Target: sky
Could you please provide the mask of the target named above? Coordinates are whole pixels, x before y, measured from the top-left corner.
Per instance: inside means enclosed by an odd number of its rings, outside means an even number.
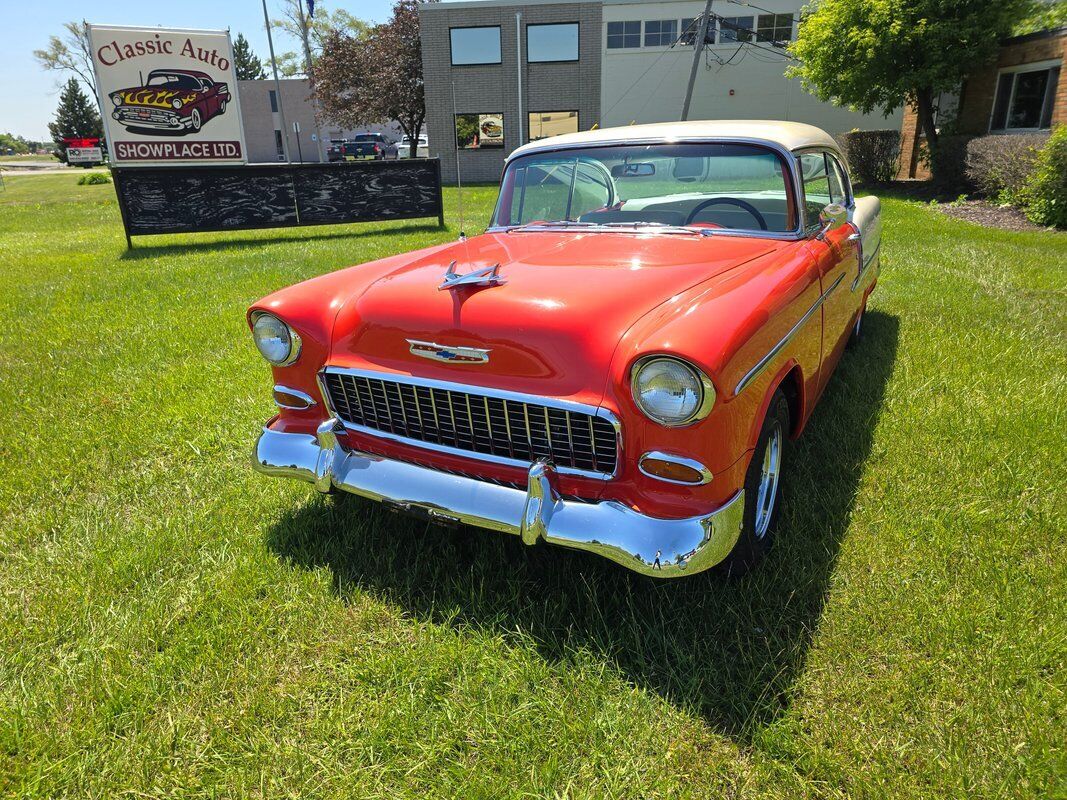
[[[68,76],[43,70],[32,55],[34,50],[46,48],[50,36],[62,34],[62,22],[86,20],[94,23],[212,29],[230,29],[234,38],[238,32],[245,34],[257,56],[265,59],[269,54],[264,26],[261,0],[183,0],[179,3],[145,2],[141,0],[51,0],[47,3],[18,0],[0,0],[0,18],[5,44],[4,70],[0,70],[0,131],[36,140],[48,141],[47,123],[53,119],[60,86]],[[383,22],[390,16],[392,0],[319,0],[315,7],[342,8],[369,22]],[[299,43],[275,31],[275,52],[297,51]],[[278,0],[267,0],[268,11],[272,17],[280,16]]]

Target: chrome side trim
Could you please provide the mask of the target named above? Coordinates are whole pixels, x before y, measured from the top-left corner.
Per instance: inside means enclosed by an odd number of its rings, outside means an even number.
[[[874,261],[880,249],[881,241],[879,240],[873,251],[864,258],[864,264],[851,285],[851,291],[855,292],[866,274],[868,269]]]
[[[303,391],[282,385],[274,385],[273,390],[275,404],[280,408],[295,410],[305,410],[317,405],[316,401],[309,395]],[[287,394],[302,401],[301,405],[283,403],[278,400],[277,393]]]
[[[617,501],[581,502],[563,499],[555,488],[555,475],[550,466],[540,461],[528,466],[526,489],[503,485],[342,448],[336,439],[338,420],[328,418],[313,435],[263,429],[253,451],[253,466],[262,473],[310,482],[321,492],[340,490],[383,503],[395,509],[519,536],[525,544],[546,543],[594,553],[644,575],[666,578],[684,577],[705,570],[724,560],[736,543],[742,530],[745,502],[744,490],[738,491],[720,508],[708,514],[681,519],[662,519],[644,515]]]
[[[613,479],[621,467],[623,455],[623,445],[620,422],[617,416],[608,409],[544,396],[505,391],[474,384],[448,382],[400,374],[332,366],[325,366],[319,374],[319,385],[331,414],[337,415],[331,404],[322,376],[327,373],[344,374],[464,393],[475,393],[498,399],[542,405],[566,411],[571,411],[599,417],[609,422],[615,431],[616,465],[612,473],[598,472],[566,467],[555,467],[556,473],[605,481]],[[480,453],[410,438],[371,428],[338,420],[338,424],[349,430],[377,438],[469,459],[502,465],[529,469],[531,461]]]
[[[689,486],[706,484],[712,482],[713,476],[710,470],[700,462],[689,458],[659,451],[649,451],[642,455],[638,463],[639,471],[648,477],[668,483]],[[681,481],[669,479],[651,473],[645,470],[644,464],[647,459],[652,459],[679,464],[687,467],[699,473],[703,478],[698,481]]]
[[[844,272],[831,285],[813,304],[777,344],[750,369],[737,384],[734,391],[735,396],[739,394],[753,382],[780,352],[789,343],[844,279]]]

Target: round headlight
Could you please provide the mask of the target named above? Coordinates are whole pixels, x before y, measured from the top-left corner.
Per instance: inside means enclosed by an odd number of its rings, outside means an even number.
[[[634,366],[632,376],[632,392],[635,401],[642,412],[655,421],[670,427],[682,426],[703,418],[710,412],[715,399],[715,389],[710,379],[694,367],[680,360],[669,357],[649,357],[641,360]]]
[[[176,99],[172,101],[172,106],[176,109],[181,109],[183,105],[182,101],[180,99]]]
[[[111,95],[111,99],[114,105],[117,106],[121,105],[122,101],[122,97],[120,93],[116,93]]]
[[[255,319],[253,326],[253,335],[255,343],[263,357],[272,364],[278,366],[283,366],[293,363],[299,355],[300,347],[300,337],[282,321],[271,314],[261,313]]]

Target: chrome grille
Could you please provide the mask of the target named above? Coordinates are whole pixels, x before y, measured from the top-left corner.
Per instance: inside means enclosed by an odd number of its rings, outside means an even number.
[[[342,422],[440,447],[511,461],[529,463],[541,458],[550,459],[557,468],[606,475],[615,473],[617,458],[616,429],[609,419],[581,411],[486,394],[446,385],[427,385],[354,373],[327,371],[322,376],[333,408]]]

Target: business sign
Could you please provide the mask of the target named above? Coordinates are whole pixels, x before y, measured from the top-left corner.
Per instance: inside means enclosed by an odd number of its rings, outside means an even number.
[[[112,163],[118,165],[197,163],[242,164],[247,162],[229,31],[212,31],[92,25],[88,26],[96,82]]]
[[[67,162],[72,164],[79,163],[100,163],[104,160],[101,147],[68,147],[66,152]]]

